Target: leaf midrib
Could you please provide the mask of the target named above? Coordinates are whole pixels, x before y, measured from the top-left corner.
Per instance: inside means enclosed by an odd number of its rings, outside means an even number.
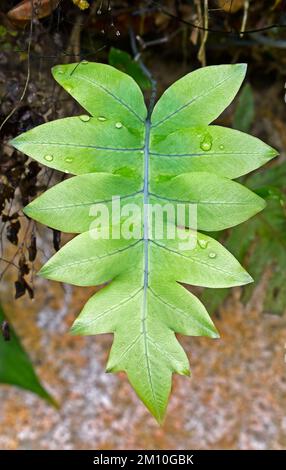
[[[257,156],[261,156],[261,152],[243,152],[239,151],[235,152],[229,152],[217,151],[216,152],[212,152],[190,153],[170,153],[168,154],[166,153],[150,152],[150,155],[157,157],[165,157],[169,158],[178,157],[200,157],[204,156],[207,157],[211,157],[218,156],[223,157],[226,155],[246,155]]]
[[[149,195],[157,199],[166,200],[166,201],[182,203],[189,204],[195,204],[200,205],[198,204],[217,205],[233,205],[246,206],[250,206],[255,205],[252,201],[248,202],[236,201],[219,201],[199,200],[185,199],[187,200],[172,198],[174,197],[161,196],[155,193],[150,192]]]
[[[147,300],[149,269],[149,213],[148,209],[149,199],[149,148],[150,142],[151,120],[149,114],[145,122],[145,134],[144,157],[144,166],[143,173],[144,177],[143,196],[143,209],[144,213],[143,218],[143,241],[144,247],[143,254],[144,258],[143,263],[144,263],[143,286],[142,314],[141,318],[144,349],[144,354],[146,359],[146,363],[148,378],[154,403],[155,403],[157,413],[159,416],[159,411],[157,407],[157,402],[152,379],[148,348],[148,333],[146,324],[147,322],[148,307]]]

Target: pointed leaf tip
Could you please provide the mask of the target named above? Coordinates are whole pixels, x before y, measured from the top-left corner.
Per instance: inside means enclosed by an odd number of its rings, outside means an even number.
[[[246,63],[240,63],[236,64],[233,64],[232,66],[234,71],[235,69],[237,73],[242,75],[242,81],[243,81],[245,77],[247,72],[248,64]]]
[[[260,197],[259,199],[260,199],[259,203],[260,209],[257,211],[259,212],[263,210],[267,205],[266,199],[265,201],[264,199]]]
[[[214,326],[214,329],[212,335],[211,333],[209,337],[213,339],[218,339],[220,338],[220,334],[216,328]]]
[[[33,203],[31,203],[29,204],[22,209],[23,212],[26,216],[31,217],[33,213],[33,209],[31,208],[31,204]]]
[[[280,153],[279,151],[272,147],[269,147],[269,156],[271,156],[273,158],[279,155]]]
[[[82,331],[81,330],[84,325],[79,321],[77,320],[75,320],[71,327],[70,326],[69,333],[74,336],[85,334],[80,332]]]
[[[25,142],[23,142],[22,135],[19,135],[19,136],[12,139],[8,142],[9,145],[15,149],[19,151],[22,151],[22,147]]]
[[[186,368],[181,371],[181,375],[188,376],[186,377],[191,377],[192,374],[190,368]]]
[[[243,285],[249,284],[254,282],[254,280],[247,271],[244,271],[243,282],[240,284]]]
[[[240,63],[233,65],[238,68],[239,68],[246,73],[248,66],[248,64],[246,63]]]
[[[47,266],[48,263],[44,264],[46,265],[43,265],[37,273],[37,275],[44,278],[49,279],[49,274],[50,270]]]

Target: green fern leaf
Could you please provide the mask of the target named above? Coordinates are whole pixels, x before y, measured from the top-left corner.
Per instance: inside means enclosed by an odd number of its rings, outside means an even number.
[[[157,102],[152,113],[147,111],[139,86],[127,75],[106,64],[84,63],[54,67],[54,78],[91,114],[58,120],[36,128],[11,141],[15,147],[47,166],[76,175],[52,188],[26,207],[25,213],[36,220],[59,230],[79,234],[50,259],[40,272],[43,277],[82,286],[108,284],[88,301],[72,328],[73,333],[82,335],[114,333],[114,340],[107,366],[108,371],[125,371],[137,394],[160,423],[164,418],[171,386],[172,373],[189,374],[188,359],[174,334],[218,337],[218,333],[202,303],[179,283],[216,288],[230,287],[250,283],[252,279],[233,256],[217,241],[195,230],[187,214],[184,228],[175,217],[170,223],[163,218],[163,230],[176,226],[176,237],[152,237],[149,233],[151,217],[146,204],[155,204],[163,209],[165,204],[195,204],[197,208],[197,228],[204,231],[216,231],[239,224],[263,209],[265,200],[232,180],[260,166],[275,156],[277,152],[260,141],[237,131],[209,125],[227,107],[236,94],[245,76],[246,65],[225,65],[203,68],[187,75],[170,87]],[[118,221],[109,221],[104,228],[110,235],[105,239],[92,236],[91,215],[93,209],[103,204],[110,210],[114,196],[121,196],[121,204],[127,213]],[[129,223],[139,229],[140,237],[111,237],[109,231]],[[129,203],[136,204],[143,212],[143,218],[128,219]],[[180,246],[186,237],[192,243],[189,248]]]

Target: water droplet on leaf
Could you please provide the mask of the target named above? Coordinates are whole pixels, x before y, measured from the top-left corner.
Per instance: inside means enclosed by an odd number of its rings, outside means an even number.
[[[117,122],[115,125],[115,126],[117,129],[121,129],[123,126],[121,122]]]
[[[208,143],[205,142],[201,144],[201,146],[202,150],[207,151],[209,151],[211,149],[211,145],[212,144]]]
[[[68,157],[66,157],[65,160],[66,163],[72,163],[73,159],[74,158]]]
[[[216,253],[212,252],[210,252],[208,256],[209,256],[209,258],[213,259],[217,257]]]
[[[81,63],[83,65],[85,65],[89,63],[87,60],[82,60]]]
[[[220,145],[219,148],[220,150],[224,150],[225,146],[224,148],[224,145]]]
[[[87,122],[92,118],[88,115],[82,115],[78,117],[80,118],[80,120],[84,122]]]
[[[102,121],[102,122],[106,121],[106,118],[104,116],[100,116],[96,119],[98,119],[98,121]]]
[[[206,134],[203,139],[201,143],[200,142],[200,146],[203,151],[210,151],[212,147],[212,138],[210,134]]]
[[[44,159],[49,162],[53,161],[53,156],[51,155],[46,155],[45,154]]]
[[[198,243],[201,248],[203,249],[207,248],[208,244],[208,241],[203,239],[198,239]]]

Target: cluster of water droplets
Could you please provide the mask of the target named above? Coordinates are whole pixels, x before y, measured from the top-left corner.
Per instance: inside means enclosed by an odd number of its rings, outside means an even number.
[[[213,140],[211,135],[208,133],[203,136],[203,137],[200,143],[200,147],[203,151],[207,152],[211,150],[213,145]],[[205,249],[209,246],[209,241],[202,239],[198,239],[198,245],[201,249]],[[78,118],[83,122],[89,122],[92,116],[86,115],[82,115]],[[217,256],[216,252],[210,251],[207,256],[211,259],[215,259]],[[115,129],[123,129],[123,124],[119,121],[115,123]],[[51,162],[53,161],[53,155],[46,155],[44,158],[46,161]],[[107,118],[103,116],[97,116],[97,120],[101,122],[106,122]],[[72,163],[73,159],[72,157],[66,157],[65,160],[66,163]],[[220,150],[224,150],[225,146],[221,144],[219,147]],[[84,65],[88,63],[88,61],[84,60],[80,63]],[[59,69],[59,73],[63,73],[63,71]],[[68,92],[68,87],[66,87],[66,88]]]
[[[115,123],[115,128],[117,129],[121,129],[123,128],[123,124],[122,123],[118,121],[118,122]],[[97,119],[98,121],[103,122],[107,121],[107,118],[103,116],[98,116]]]
[[[111,0],[107,0],[107,6],[105,10],[105,12],[109,18],[109,27],[115,30],[115,34],[119,37],[120,36],[120,32],[115,26],[113,17],[112,12]],[[104,13],[104,0],[101,0],[97,9],[97,15],[100,16]],[[101,32],[103,34],[105,33],[105,29],[102,29]]]
[[[83,122],[89,122],[91,120],[91,116],[87,115],[82,115],[78,117]],[[123,128],[123,124],[119,121],[115,123],[115,128],[117,129],[121,129]],[[99,116],[98,115],[97,120],[101,122],[106,122],[107,120],[107,118],[103,116]]]
[[[200,147],[204,152],[208,152],[212,149],[213,145],[213,140],[212,136],[208,133],[203,136],[201,141],[200,143]],[[226,147],[222,144],[220,145],[219,146],[219,150],[223,151],[225,148]]]
[[[80,115],[79,118],[79,120],[85,123],[89,122],[92,118],[90,115]],[[54,160],[54,156],[50,154],[48,154],[44,156],[44,160],[50,163]],[[119,121],[114,124],[114,125],[116,129],[121,129],[123,128],[123,124]],[[67,157],[64,159],[65,163],[70,164],[73,162],[73,158],[71,157]],[[103,116],[98,116],[97,119],[100,122],[106,122],[107,120],[107,118]],[[69,173],[69,171],[67,168],[64,172]]]
[[[207,249],[208,245],[209,245],[209,241],[206,241],[208,240],[198,238],[198,245],[202,250]],[[209,258],[214,259],[218,256],[217,255],[215,252],[211,251],[210,251],[208,255]]]
[[[44,156],[44,160],[45,160],[50,163],[54,160],[54,159],[53,155],[49,154],[48,154]],[[67,157],[64,159],[65,163],[69,164],[73,162],[73,158],[71,157]],[[65,173],[69,173],[69,170],[67,169],[66,168]]]

